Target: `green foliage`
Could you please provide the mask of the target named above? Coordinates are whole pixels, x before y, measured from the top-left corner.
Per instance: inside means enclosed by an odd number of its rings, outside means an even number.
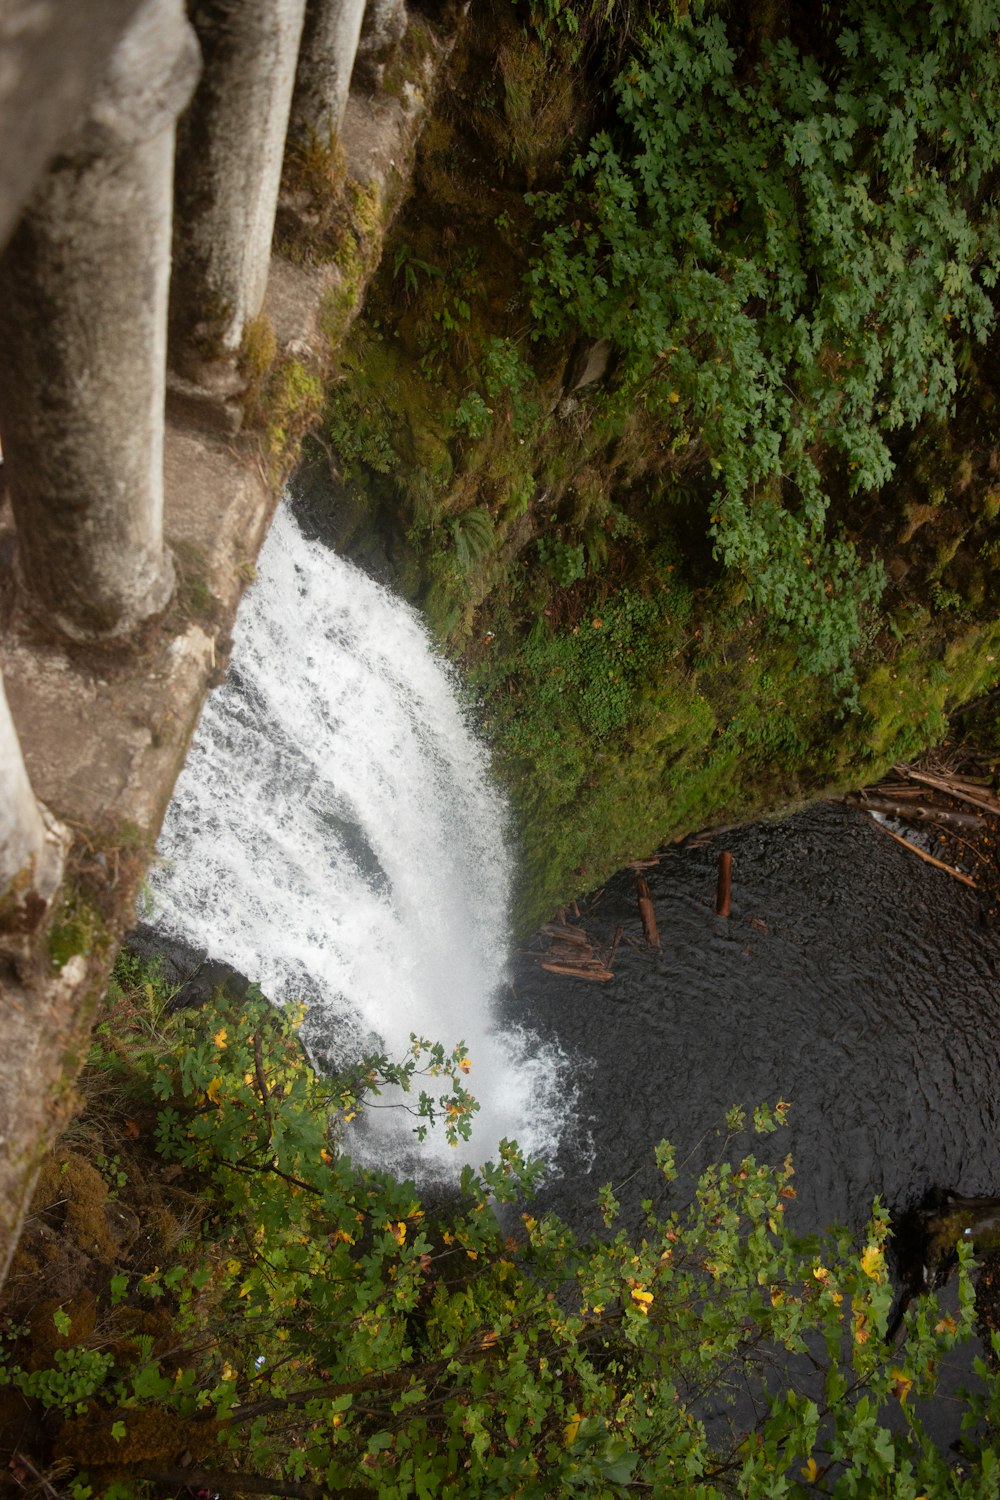
[[[422,279],[440,278],[444,275],[441,269],[416,256],[411,246],[404,243],[398,246],[393,257],[393,279],[401,291],[405,300],[412,300],[418,293]]]
[[[393,474],[398,466],[398,458],[387,435],[387,414],[377,401],[361,398],[345,383],[335,385],[329,395],[327,418],[328,433],[344,473],[357,480],[366,468],[383,475]]]
[[[546,536],[539,539],[536,545],[539,559],[560,587],[568,587],[585,576],[587,568],[584,544],[572,544],[565,542],[554,536]]]
[[[536,1174],[505,1141],[495,1163],[463,1173],[458,1194],[430,1212],[410,1184],[355,1168],[337,1145],[339,1124],[391,1083],[405,1092],[425,1067],[451,1090],[430,1108],[462,1134],[472,1106],[460,1082],[469,1059],[419,1041],[397,1069],[381,1060],[343,1080],[313,1075],[296,1042],[297,1017],[277,1014],[250,995],[243,1005],[201,1014],[153,1047],[144,1033],[127,1039],[135,1103],[159,1101],[158,1150],[201,1195],[205,1225],[163,1266],[118,1271],[110,1280],[99,1334],[24,1360],[17,1330],[5,1334],[0,1380],[46,1411],[46,1431],[58,1434],[62,1481],[76,1494],[143,1496],[185,1449],[189,1484],[205,1484],[198,1458],[210,1454],[213,1486],[282,1494],[298,1483],[386,1497],[543,1495],[807,1495],[821,1478],[828,1495],[996,1495],[993,1451],[970,1449],[960,1470],[932,1446],[912,1403],[933,1393],[942,1358],[974,1325],[969,1246],[960,1246],[960,1314],[950,1319],[927,1297],[909,1315],[906,1341],[891,1351],[884,1341],[892,1294],[886,1263],[887,1217],[878,1206],[860,1247],[843,1234],[802,1242],[787,1231],[784,1209],[795,1195],[791,1160],[769,1167],[739,1144],[745,1114],[732,1110],[717,1163],[687,1183],[666,1143],[655,1150],[661,1185],[634,1226],[623,1225],[611,1187],[603,1188],[594,1234],[577,1235],[552,1214],[524,1212],[503,1222],[494,1209],[530,1189]],[[738,1387],[755,1395],[761,1415],[753,1430],[731,1436],[699,1415]],[[785,1122],[787,1104],[756,1109],[752,1129],[770,1135]],[[969,1422],[991,1418],[997,1401],[992,1377]],[[153,1317],[161,1337],[141,1331]]]
[[[483,436],[491,427],[492,415],[481,395],[475,391],[470,391],[463,397],[456,409],[455,416],[455,426],[474,440]]]
[[[493,336],[488,340],[482,355],[483,380],[489,398],[504,405],[506,417],[516,437],[526,437],[537,421],[539,413],[538,403],[527,393],[534,388],[534,373],[521,357],[515,344],[511,339]]]
[[[456,560],[460,569],[466,573],[470,572],[478,562],[489,554],[494,542],[494,524],[489,511],[484,507],[474,507],[450,519],[448,525],[454,542]]]
[[[831,494],[877,491],[892,473],[891,433],[950,410],[969,345],[985,338],[995,320],[990,294],[1000,266],[1000,234],[988,192],[1000,155],[1000,59],[994,42],[1000,15],[996,2],[946,6],[852,1],[838,12],[839,30],[825,62],[801,54],[786,40],[771,45],[757,70],[740,72],[722,22],[697,5],[680,21],[652,23],[642,52],[616,80],[617,121],[577,159],[564,190],[534,200],[548,227],[532,278],[534,311],[544,334],[560,335],[577,327],[613,339],[622,353],[625,386],[653,412],[699,432],[718,485],[711,523],[718,558],[744,575],[750,598],[796,641],[803,669],[851,685],[851,658],[862,638],[862,609],[881,593],[881,571],[827,524]]]
[[[627,590],[607,600],[600,611],[570,630],[552,631],[542,618],[509,667],[518,674],[518,692],[513,696],[497,692],[491,702],[490,734],[501,738],[506,752],[533,762],[539,771],[550,755],[553,739],[565,740],[584,752],[586,739],[603,737],[624,729],[640,712],[635,692],[657,656],[657,627],[666,603]],[[563,558],[553,554],[550,542],[549,564],[557,568],[564,559],[571,565],[582,564],[582,549],[563,548]],[[486,673],[494,679],[503,675],[504,663],[491,662],[485,672],[471,676],[474,689]],[[525,713],[524,704],[531,702],[532,713]]]

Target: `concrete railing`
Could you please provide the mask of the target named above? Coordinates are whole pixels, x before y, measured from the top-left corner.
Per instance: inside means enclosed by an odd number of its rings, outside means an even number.
[[[171,369],[211,395],[238,392],[237,360],[245,328],[263,307],[286,133],[294,101],[294,133],[327,141],[341,128],[363,22],[362,0],[195,0],[186,16],[182,0],[143,0],[117,35],[78,121],[57,141],[55,158],[40,175],[0,260],[0,433],[17,534],[17,573],[23,604],[51,630],[79,643],[124,636],[164,610],[174,589],[174,570],[163,537],[163,431],[168,352]],[[51,898],[55,831],[34,802],[5,699],[1,702],[0,946],[5,929],[20,936]],[[370,0],[374,55],[406,29],[401,0]]]
[[[247,326],[267,308],[285,345],[309,344],[298,317],[303,285],[313,296],[313,326],[327,270],[271,261],[271,246],[286,137],[320,148],[354,132],[353,179],[396,197],[422,105],[419,87],[391,100],[370,92],[407,24],[403,0],[191,0],[21,0],[11,0],[0,20],[0,129],[15,142],[24,116],[32,140],[0,163],[0,658],[0,1045],[16,1061],[0,1077],[0,1281],[4,1274],[39,1158],[37,1146],[60,1123],[53,1099],[78,1064],[80,1043],[159,821],[276,498],[249,443],[232,437],[231,415],[241,396],[240,352]],[[164,420],[165,397],[176,390],[221,413],[214,440]],[[78,875],[112,885],[126,865],[134,873],[116,886],[114,921],[66,897]],[[57,963],[46,927],[77,924]],[[191,606],[193,569],[209,613]],[[348,93],[356,58],[366,91]],[[143,851],[130,865],[133,836]]]

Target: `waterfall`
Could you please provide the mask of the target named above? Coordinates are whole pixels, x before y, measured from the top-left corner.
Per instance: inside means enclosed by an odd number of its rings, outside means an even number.
[[[558,1051],[519,1029],[496,1024],[495,1009],[508,955],[507,915],[512,872],[504,805],[489,778],[487,754],[465,720],[451,672],[433,653],[419,617],[389,591],[321,545],[305,540],[285,504],[276,516],[237,620],[230,668],[223,686],[209,698],[165,820],[151,881],[152,922],[251,977],[278,1004],[302,998],[310,1006],[304,1031],[315,1057],[346,1064],[377,1050],[402,1060],[412,1032],[450,1048],[461,1040],[472,1063],[467,1085],[480,1104],[470,1145],[450,1152],[443,1140],[420,1150],[424,1171],[488,1158],[505,1135],[533,1154],[551,1155],[565,1108]],[[372,1159],[411,1166],[412,1120],[399,1110],[379,1111],[348,1149]]]

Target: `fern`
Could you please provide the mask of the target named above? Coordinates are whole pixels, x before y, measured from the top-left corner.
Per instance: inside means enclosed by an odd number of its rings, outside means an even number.
[[[476,507],[451,518],[447,523],[452,535],[457,563],[462,572],[469,573],[492,549],[495,537],[494,522],[486,507]]]

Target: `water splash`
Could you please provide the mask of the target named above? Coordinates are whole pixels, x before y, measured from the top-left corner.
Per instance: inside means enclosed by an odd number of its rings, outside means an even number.
[[[209,699],[165,821],[152,880],[153,920],[162,929],[249,975],[277,1002],[303,998],[310,1006],[307,1030],[315,1053],[344,1064],[376,1049],[401,1059],[413,1031],[449,1048],[462,1039],[472,1062],[468,1085],[480,1103],[471,1145],[456,1153],[437,1145],[428,1162],[483,1161],[506,1135],[533,1154],[552,1155],[566,1103],[560,1087],[561,1057],[521,1030],[494,1028],[492,1003],[504,976],[511,872],[505,809],[489,779],[486,755],[463,716],[449,669],[433,655],[421,621],[407,606],[346,561],[302,536],[286,507],[279,509],[236,624],[232,663],[224,685]],[[411,1120],[388,1110],[351,1150],[402,1160],[412,1139]]]

